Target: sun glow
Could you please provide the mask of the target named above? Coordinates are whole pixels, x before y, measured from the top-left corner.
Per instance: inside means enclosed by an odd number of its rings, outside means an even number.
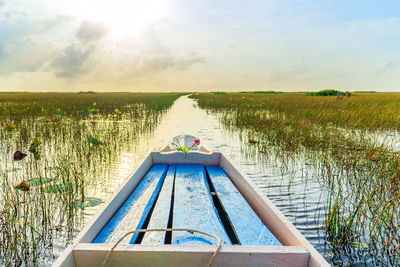
[[[146,27],[163,18],[167,15],[166,5],[167,1],[157,0],[153,0],[139,1],[135,0],[131,1],[127,0],[73,0],[65,2],[66,1],[59,2],[58,6],[62,12],[75,17],[93,22],[98,22],[107,26],[110,30],[110,35],[116,38],[124,38],[138,35]]]

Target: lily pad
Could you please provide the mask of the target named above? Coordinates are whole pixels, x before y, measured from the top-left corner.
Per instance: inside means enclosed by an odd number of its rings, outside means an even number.
[[[48,183],[54,180],[53,178],[35,178],[31,179],[24,182],[27,183],[31,186],[37,186]]]
[[[29,191],[30,189],[30,185],[28,184],[29,183],[23,182],[19,184],[15,187],[17,189],[15,190],[25,191]]]
[[[30,151],[28,152],[35,153],[38,146],[42,143],[40,139],[41,138],[38,138],[36,137],[30,146],[31,147],[27,150]]]
[[[369,245],[366,243],[356,241],[352,241],[348,243],[353,247],[358,248],[369,248]]]
[[[254,139],[250,138],[248,141],[251,145],[252,144],[259,143]]]
[[[27,156],[28,155],[18,150],[13,154],[13,159],[16,161],[21,160]]]
[[[61,110],[59,107],[56,111],[56,114],[61,115],[66,115],[66,112],[65,111],[61,111]]]
[[[79,200],[75,200],[73,203],[74,206],[78,208],[87,208],[94,207],[104,202],[101,199],[93,197],[87,197],[83,199],[85,200],[83,201]]]
[[[89,140],[90,144],[92,144],[96,146],[103,144],[102,142],[95,138],[91,136],[90,135]]]
[[[121,116],[122,114],[122,113],[117,107],[114,111],[116,115]]]
[[[49,193],[59,193],[71,191],[75,189],[76,188],[76,184],[73,184],[68,182],[66,183],[59,184],[47,186],[44,188],[44,192]]]
[[[10,124],[8,125],[7,126],[7,130],[11,131],[16,129],[16,125],[14,124]]]

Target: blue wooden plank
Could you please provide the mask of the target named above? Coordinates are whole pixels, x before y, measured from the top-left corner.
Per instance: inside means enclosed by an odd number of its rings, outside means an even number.
[[[93,243],[114,243],[127,232],[132,230],[141,228],[155,200],[164,180],[168,168],[168,164],[155,164],[145,176],[132,193],[106,225],[93,241]],[[128,237],[121,243],[125,244],[128,243]]]
[[[162,188],[160,193],[156,204],[151,217],[149,224],[147,228],[149,229],[164,228],[168,228],[168,222],[170,213],[171,205],[171,200],[173,192],[173,188],[175,176],[175,165],[170,165]],[[164,244],[165,240],[165,232],[147,232],[144,236],[141,244],[150,245],[155,245]]]
[[[176,168],[174,198],[173,221],[173,228],[189,228],[206,232],[217,236],[222,239],[223,244],[231,244],[213,204],[211,195],[208,184],[206,180],[204,165],[192,164],[179,164]],[[172,232],[172,244],[217,244],[217,240],[213,238],[200,234],[191,232]]]
[[[225,173],[219,166],[206,166],[207,171],[216,193],[228,215],[241,244],[244,245],[254,245],[277,246],[282,246],[276,238],[262,222]]]

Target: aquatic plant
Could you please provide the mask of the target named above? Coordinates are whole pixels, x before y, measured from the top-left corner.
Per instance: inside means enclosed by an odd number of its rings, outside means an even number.
[[[18,150],[13,154],[13,159],[16,161],[21,160],[27,156],[28,155]]]
[[[306,92],[305,95],[308,96],[333,96],[344,95],[344,93],[340,91],[333,89],[325,89],[327,90],[323,90],[315,92]]]
[[[196,146],[200,145],[200,139],[196,138],[195,138],[192,143],[190,147],[185,146],[180,144],[179,140],[177,138],[176,142],[173,142],[172,144],[177,151],[182,151],[186,153],[187,153],[193,149],[193,147],[198,147]]]
[[[115,114],[119,116],[123,115],[122,114],[122,113],[117,107],[114,111]]]
[[[31,144],[28,150],[29,152],[33,153],[37,152],[36,150],[41,143],[40,138],[36,137],[35,137],[33,142]]]
[[[400,232],[396,231],[400,221],[400,180],[400,154],[389,144],[385,145],[377,141],[373,136],[386,135],[382,130],[400,129],[400,123],[397,119],[400,109],[399,94],[388,93],[355,95],[342,101],[336,101],[336,97],[310,97],[297,93],[261,96],[249,93],[233,93],[222,95],[204,93],[191,96],[197,100],[199,106],[219,115],[225,126],[243,132],[243,139],[249,136],[260,141],[253,150],[264,152],[274,150],[283,163],[291,158],[306,157],[316,166],[316,175],[324,186],[326,199],[324,214],[320,214],[317,220],[322,220],[329,245],[333,262],[350,248],[379,265],[398,265],[400,261]]]
[[[95,198],[107,199],[109,190],[115,189],[121,181],[115,181],[114,167],[121,159],[123,154],[140,151],[139,138],[150,133],[157,124],[163,114],[181,94],[135,94],[127,93],[103,94],[45,93],[11,94],[0,94],[0,255],[0,265],[9,266],[26,266],[49,265],[70,242],[87,221],[88,213],[87,209],[100,204]],[[99,110],[98,114],[80,114],[76,111],[87,110],[93,106],[94,101]],[[90,136],[106,145],[95,145],[95,141],[90,142]],[[7,128],[7,124],[15,124],[16,128],[10,132]],[[116,106],[121,110],[122,116],[115,116]],[[28,155],[22,152],[29,149],[34,152]],[[16,151],[20,152],[18,159],[14,161]],[[54,112],[44,112],[45,109]]]
[[[264,111],[266,116],[272,115],[284,117],[286,121],[303,122],[310,125],[319,125],[323,127],[335,126],[349,129],[368,130],[400,130],[400,122],[399,118],[400,110],[400,93],[373,93],[353,94],[351,98],[346,98],[345,101],[336,101],[336,95],[324,97],[312,97],[306,96],[302,93],[263,94],[245,93],[229,93],[225,95],[216,95],[209,93],[203,93],[196,95],[194,94],[189,97],[196,99],[200,107],[223,111],[238,110],[242,112],[254,110],[260,117]]]

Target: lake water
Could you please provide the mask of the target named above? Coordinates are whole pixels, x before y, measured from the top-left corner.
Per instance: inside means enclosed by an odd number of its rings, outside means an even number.
[[[86,193],[86,197],[100,199],[103,203],[110,198],[118,187],[123,182],[146,153],[153,148],[160,148],[169,144],[174,136],[185,134],[189,134],[200,138],[202,145],[211,150],[223,152],[231,158],[237,167],[251,179],[265,195],[269,197],[282,212],[323,256],[329,261],[341,266],[346,266],[364,262],[358,256],[349,252],[351,256],[340,253],[331,259],[331,251],[322,222],[324,215],[326,200],[326,191],[316,176],[313,166],[300,157],[284,164],[280,159],[272,154],[261,153],[255,146],[247,142],[247,138],[243,138],[243,132],[227,130],[222,124],[218,116],[196,107],[195,102],[186,96],[182,96],[172,106],[163,116],[161,121],[152,133],[143,134],[139,139],[139,144],[132,150],[122,152],[120,158],[111,169],[107,188],[90,190]],[[83,219],[74,230],[75,236],[99,209],[101,205],[85,208]],[[61,233],[55,238],[54,251],[55,256],[59,255],[64,248],[67,236]]]

